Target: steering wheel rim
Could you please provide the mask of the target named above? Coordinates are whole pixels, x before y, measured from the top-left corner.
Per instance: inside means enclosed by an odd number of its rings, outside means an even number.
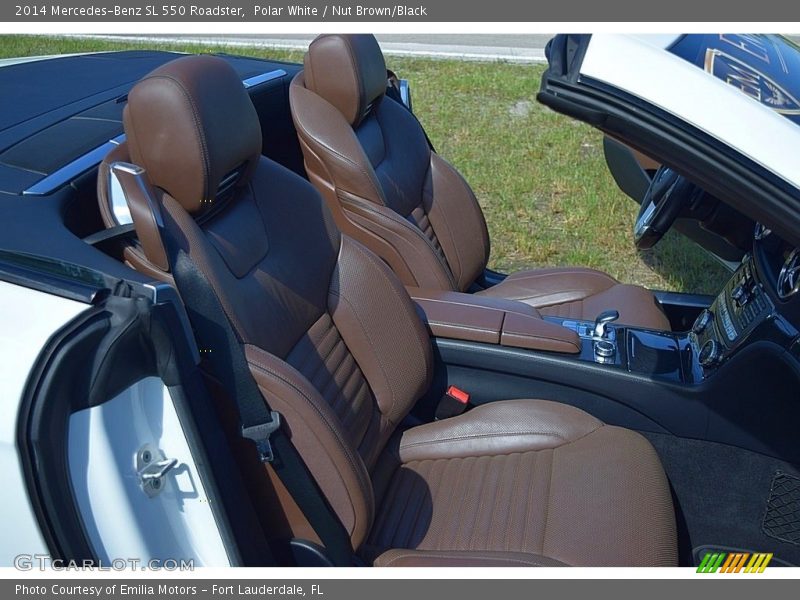
[[[642,249],[651,248],[660,241],[673,224],[681,212],[687,200],[697,188],[681,175],[669,167],[662,165],[655,174],[642,201],[640,210],[634,226],[634,241],[637,248]]]

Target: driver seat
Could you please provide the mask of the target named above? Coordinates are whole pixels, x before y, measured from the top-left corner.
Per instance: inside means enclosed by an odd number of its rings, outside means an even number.
[[[406,286],[464,292],[519,301],[535,307],[543,315],[590,320],[609,308],[619,310],[621,324],[669,331],[670,324],[652,293],[639,286],[622,284],[606,273],[586,268],[555,268],[520,271],[492,285],[483,278],[491,249],[484,215],[469,185],[457,171],[429,147],[423,128],[410,111],[391,98],[385,98],[387,78],[384,58],[374,35],[321,35],[312,42],[304,60],[304,70],[295,77],[290,88],[291,111],[299,137],[309,178],[322,194],[342,231],[365,245],[386,261]]]

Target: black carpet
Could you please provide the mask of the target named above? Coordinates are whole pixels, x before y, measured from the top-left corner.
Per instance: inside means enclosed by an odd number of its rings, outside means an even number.
[[[772,552],[775,556],[774,564],[786,563],[800,566],[800,544],[792,543],[777,538],[773,519],[768,519],[767,530],[774,534],[769,536],[763,529],[774,478],[780,473],[792,478],[800,477],[800,468],[796,465],[723,444],[679,438],[671,435],[644,433],[658,451],[671,484],[677,511],[681,565],[697,564],[693,549],[705,546],[719,549],[740,550],[751,552]],[[784,535],[787,540],[793,537]]]

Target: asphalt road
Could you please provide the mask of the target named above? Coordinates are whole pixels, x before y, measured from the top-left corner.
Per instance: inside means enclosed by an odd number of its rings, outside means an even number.
[[[391,55],[424,56],[433,56],[474,60],[505,60],[517,62],[544,62],[544,47],[551,35],[532,34],[528,35],[468,34],[378,34],[377,37],[385,53]],[[282,34],[278,35],[159,35],[142,36],[122,35],[109,35],[87,36],[109,39],[150,40],[197,42],[222,45],[263,46],[304,50],[315,35]]]
[[[545,62],[544,47],[552,35],[542,34],[377,34],[378,39],[384,52],[389,55],[436,57],[470,60],[501,60],[526,63]],[[125,39],[143,41],[173,41],[196,42],[212,45],[257,46],[304,50],[315,36],[311,34],[273,34],[269,35],[158,35],[143,36],[123,35],[107,35],[85,36],[109,39]],[[800,35],[789,35],[790,39],[800,43]]]
[[[534,49],[542,49],[552,35],[532,34],[528,35],[510,34],[376,34],[377,39],[382,42],[434,45],[459,45],[471,47],[512,47]],[[210,38],[251,40],[257,43],[279,39],[308,43],[316,36],[312,34],[289,34],[285,35],[262,35],[252,36],[244,35],[238,36],[232,35],[206,36]]]

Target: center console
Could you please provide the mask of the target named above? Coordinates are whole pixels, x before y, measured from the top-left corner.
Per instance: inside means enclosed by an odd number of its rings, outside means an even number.
[[[783,320],[776,318],[775,307],[758,276],[753,260],[748,256],[709,307],[702,310],[689,331],[681,332],[647,330],[618,323],[619,313],[612,309],[603,312],[593,321],[543,316],[529,306],[515,301],[486,298],[458,293],[408,288],[434,338],[462,340],[561,355],[563,360],[591,363],[614,372],[622,371],[658,381],[681,384],[697,384],[706,380],[748,342],[761,340],[774,341],[785,347],[786,339],[780,331]],[[766,322],[774,325],[762,327]]]
[[[700,313],[689,332],[652,331],[614,324],[613,320],[605,322],[604,333],[598,326],[604,315],[600,315],[597,322],[579,321],[549,316],[545,319],[576,332],[582,343],[580,360],[590,361],[665,380],[683,383],[697,383],[709,376],[750,339],[759,326],[774,317],[775,307],[758,278],[752,260],[747,257],[711,305]]]
[[[566,328],[576,331],[582,342],[579,359],[604,365],[616,369],[621,369],[659,379],[683,383],[691,383],[702,380],[703,374],[696,357],[697,353],[692,345],[689,334],[647,330],[620,325],[607,324],[605,335],[598,335],[594,322],[572,320],[555,317],[545,317],[545,319]]]
[[[696,317],[693,326],[685,331],[659,331],[627,326],[612,308],[589,321],[546,316],[529,306],[515,301],[450,292],[408,289],[431,335],[435,361],[434,380],[428,394],[415,407],[414,415],[423,421],[432,419],[437,406],[451,385],[468,392],[473,406],[511,398],[547,399],[579,407],[604,422],[646,432],[664,433],[734,445],[800,463],[800,449],[795,442],[800,423],[800,407],[796,391],[800,381],[800,333],[789,318],[797,319],[789,303],[779,300],[773,272],[757,252],[754,259],[747,257],[716,298],[695,304],[687,322]]]

